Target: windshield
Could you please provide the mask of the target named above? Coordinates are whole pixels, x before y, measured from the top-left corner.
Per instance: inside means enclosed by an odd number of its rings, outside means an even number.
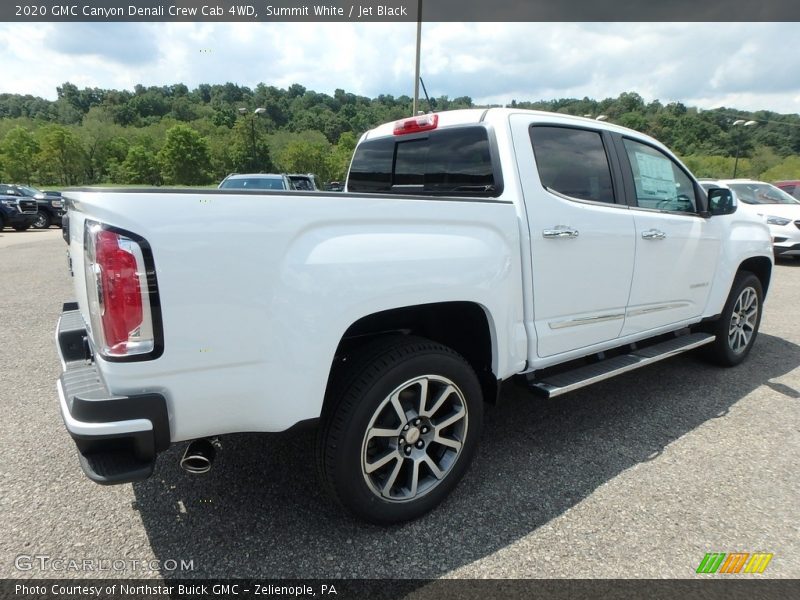
[[[17,186],[17,188],[23,195],[28,196],[34,196],[41,193],[40,191],[34,188],[27,186]]]
[[[800,204],[800,202],[785,192],[770,184],[762,183],[733,183],[728,185],[736,194],[739,200],[748,204],[789,204],[793,205]]]
[[[234,189],[257,190],[284,190],[285,188],[283,179],[280,177],[253,177],[251,178],[234,178],[228,179],[222,182],[219,189]]]

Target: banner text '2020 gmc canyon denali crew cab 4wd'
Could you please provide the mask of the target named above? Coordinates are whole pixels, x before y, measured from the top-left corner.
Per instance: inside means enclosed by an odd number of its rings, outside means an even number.
[[[278,432],[309,421],[318,423],[318,467],[323,484],[344,507],[371,522],[388,523],[417,517],[440,502],[465,473],[481,432],[483,402],[496,400],[500,381],[522,374],[536,393],[551,397],[699,346],[722,366],[744,360],[755,340],[773,264],[767,225],[738,211],[729,189],[703,190],[682,164],[660,143],[632,130],[577,117],[510,109],[487,109],[424,115],[377,127],[360,138],[343,193],[91,189],[69,192],[64,234],[69,246],[77,303],[66,304],[56,334],[64,371],[58,383],[61,411],[86,475],[101,483],[122,483],[149,477],[158,453],[174,442],[193,440],[183,460],[191,471],[208,468],[213,437],[236,432]]]

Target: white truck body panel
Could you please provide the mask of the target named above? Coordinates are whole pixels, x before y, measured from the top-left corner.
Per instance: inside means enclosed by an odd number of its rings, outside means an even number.
[[[391,309],[452,301],[476,303],[485,312],[490,329],[493,376],[500,380],[680,328],[721,312],[737,269],[747,257],[772,257],[767,226],[740,214],[710,217],[677,215],[565,198],[542,187],[527,130],[532,123],[568,124],[618,132],[663,148],[641,134],[603,123],[531,111],[494,109],[441,114],[440,126],[484,121],[494,134],[505,187],[498,198],[393,197],[389,195],[273,193],[254,195],[202,192],[70,192],[70,251],[74,265],[75,291],[85,322],[89,324],[82,262],[85,217],[142,235],[152,247],[163,319],[164,352],[156,361],[111,362],[95,357],[109,391],[120,394],[162,393],[168,402],[171,441],[243,431],[282,431],[301,421],[319,417],[334,355],[347,329],[361,318]],[[542,231],[562,226],[581,232],[575,239],[546,239]],[[666,232],[666,241],[644,241],[640,233],[655,227]],[[366,133],[362,140],[391,134],[391,124]]]
[[[70,220],[71,256],[82,256],[83,214],[140,234],[153,247],[164,325],[164,354],[156,361],[122,363],[97,360],[111,390],[120,394],[160,392],[168,399],[173,439],[178,440],[239,431],[281,431],[300,421],[318,417],[334,353],[347,328],[362,317],[392,308],[447,301],[473,301],[485,309],[492,331],[496,373],[505,378],[525,368],[525,348],[519,344],[522,310],[518,228],[513,204],[501,202],[454,202],[445,200],[350,197],[275,194],[266,196],[141,193],[100,194],[72,193],[75,209]],[[85,312],[85,287],[82,268],[75,268],[75,291]],[[155,222],[151,215],[175,214],[175,222]]]

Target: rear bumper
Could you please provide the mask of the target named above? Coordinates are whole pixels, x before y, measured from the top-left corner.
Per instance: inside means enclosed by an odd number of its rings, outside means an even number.
[[[112,394],[105,384],[89,348],[85,326],[75,303],[66,303],[63,308],[56,332],[56,340],[63,371],[57,383],[61,412],[67,430],[76,444],[82,469],[89,478],[100,484],[120,484],[146,479],[152,474],[157,453],[166,449],[171,443],[166,399],[158,393],[139,394],[127,396]]]

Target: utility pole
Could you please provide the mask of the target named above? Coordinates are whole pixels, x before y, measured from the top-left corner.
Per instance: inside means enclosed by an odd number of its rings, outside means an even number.
[[[742,139],[744,135],[744,129],[742,129],[742,133],[736,136],[737,140],[735,159],[733,174],[732,178],[735,179],[737,174],[739,156]],[[734,128],[737,126],[748,127],[753,126],[757,124],[757,121],[751,120],[746,121],[742,119],[738,119],[732,124]]]

